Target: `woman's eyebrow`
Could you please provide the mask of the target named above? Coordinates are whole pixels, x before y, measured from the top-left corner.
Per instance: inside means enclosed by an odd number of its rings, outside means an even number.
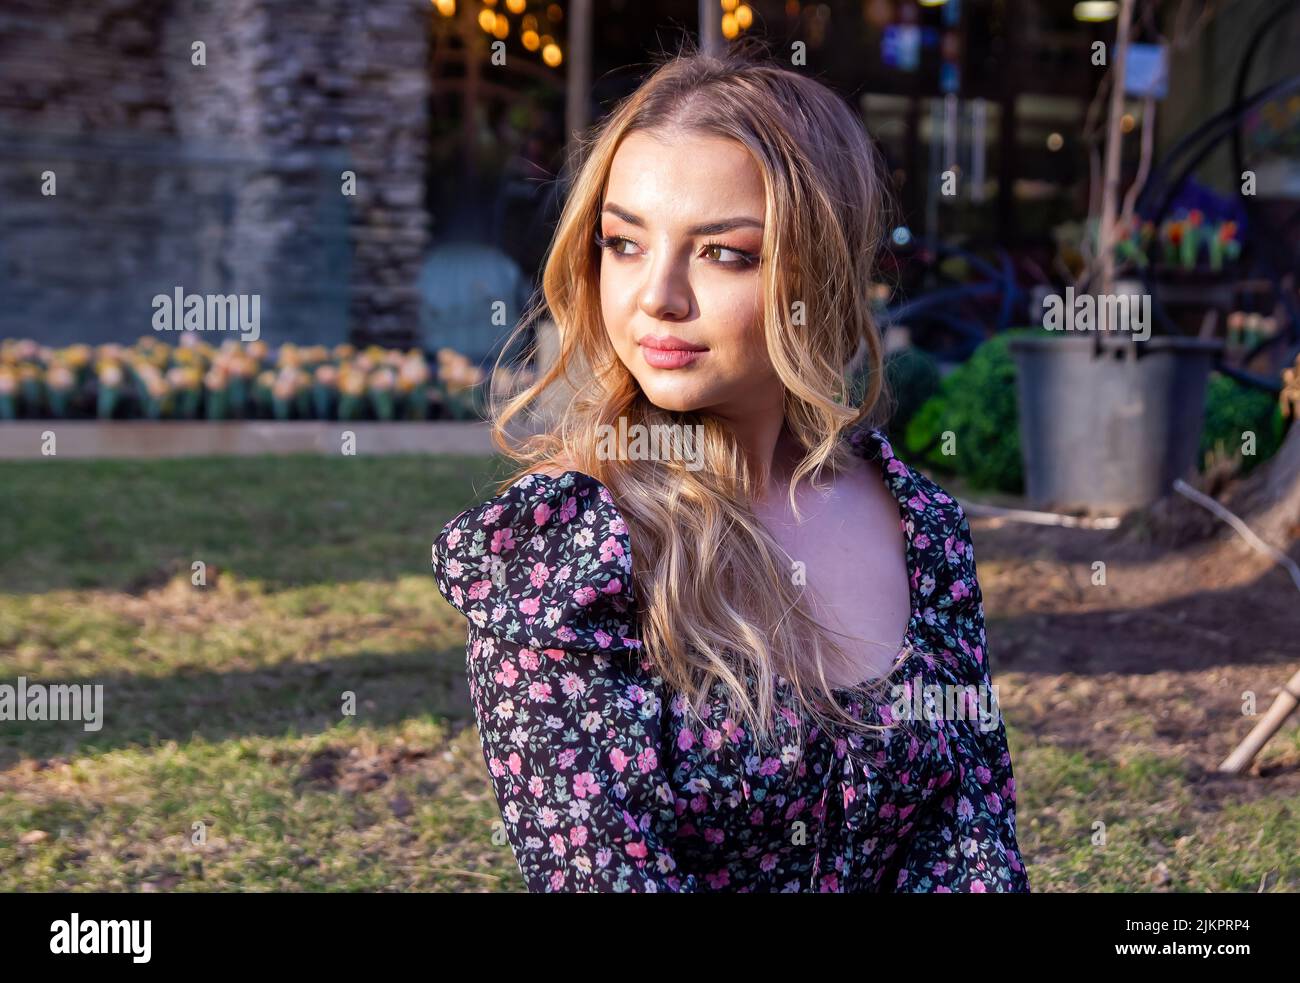
[[[740,216],[716,221],[696,226],[687,230],[687,234],[693,236],[718,235],[739,228],[746,227],[763,228],[763,223],[759,220],[746,216]],[[607,212],[632,225],[642,228],[646,227],[642,218],[612,203],[606,203],[601,211]]]

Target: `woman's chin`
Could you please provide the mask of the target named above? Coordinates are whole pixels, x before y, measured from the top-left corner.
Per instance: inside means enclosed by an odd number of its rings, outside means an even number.
[[[656,407],[666,412],[683,413],[692,412],[707,404],[707,400],[703,399],[697,392],[688,393],[671,386],[651,385],[647,386],[643,381],[641,388],[647,399]]]

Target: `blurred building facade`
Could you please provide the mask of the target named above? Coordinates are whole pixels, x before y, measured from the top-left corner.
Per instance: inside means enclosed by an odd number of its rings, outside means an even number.
[[[150,331],[152,296],[174,292],[260,295],[264,338],[270,342],[409,341],[418,330],[418,274],[430,234],[425,194],[428,119],[428,7],[405,0],[322,0],[307,5],[263,0],[7,0],[0,13],[0,336],[34,337],[49,344],[130,340]]]

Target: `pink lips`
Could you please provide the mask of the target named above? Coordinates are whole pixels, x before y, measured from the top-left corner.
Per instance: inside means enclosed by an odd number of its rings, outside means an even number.
[[[671,335],[660,336],[646,335],[637,340],[642,349],[645,360],[652,367],[667,369],[681,368],[697,360],[701,354],[707,351],[707,346],[693,344]]]

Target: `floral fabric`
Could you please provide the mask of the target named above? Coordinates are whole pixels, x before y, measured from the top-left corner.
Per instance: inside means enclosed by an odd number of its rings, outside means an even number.
[[[898,505],[906,538],[912,605],[903,658],[894,678],[902,687],[900,704],[867,701],[846,690],[836,696],[890,730],[879,736],[823,733],[783,710],[778,719],[779,750],[760,746],[732,719],[720,688],[709,701],[703,720],[687,714],[684,699],[668,689],[640,648],[629,531],[607,487],[583,472],[525,476],[497,496],[461,512],[439,532],[432,553],[439,591],[468,620],[467,669],[478,730],[506,833],[529,891],[734,892],[1029,892],[1029,883],[1016,838],[1015,782],[1001,714],[944,713],[944,693],[990,693],[984,614],[967,519],[958,503],[933,482],[900,461],[881,432],[863,427],[845,438],[861,456],[878,463]],[[931,710],[897,716],[899,706]]]

